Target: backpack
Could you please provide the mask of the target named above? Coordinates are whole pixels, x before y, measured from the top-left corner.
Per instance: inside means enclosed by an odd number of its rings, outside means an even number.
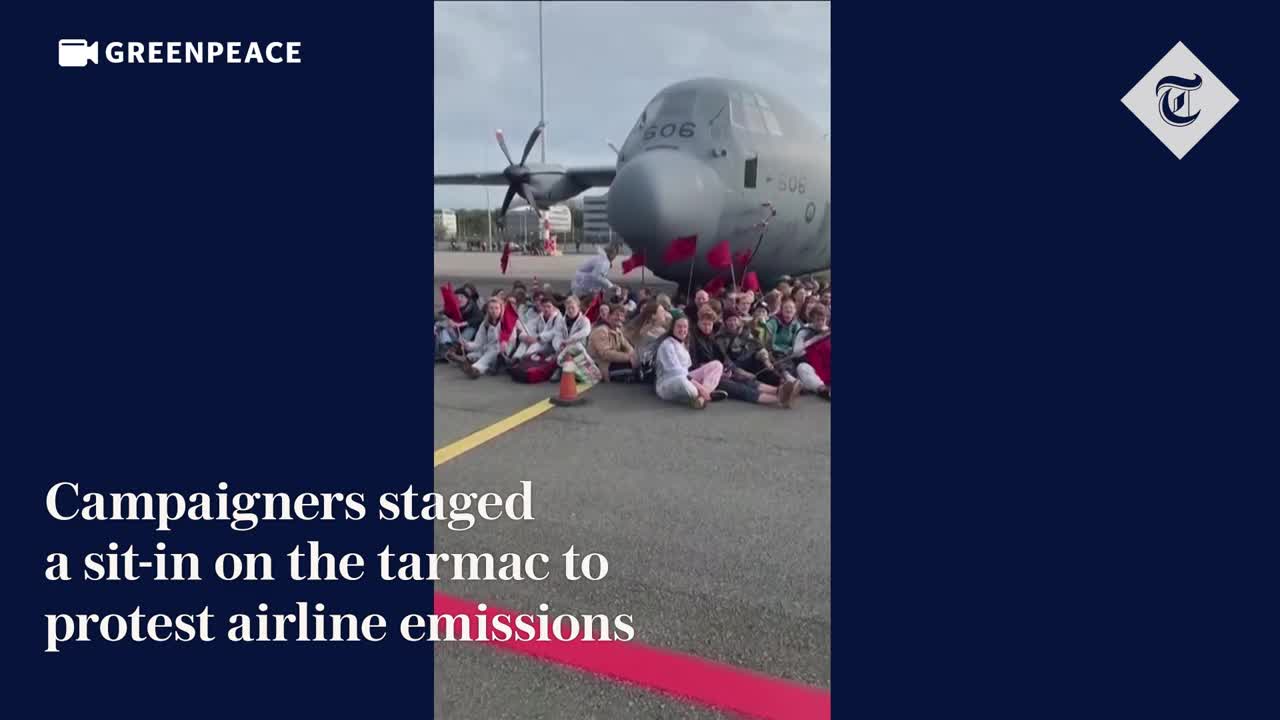
[[[509,368],[509,373],[515,382],[533,384],[547,382],[558,367],[553,357],[535,360],[531,358],[524,358]]]

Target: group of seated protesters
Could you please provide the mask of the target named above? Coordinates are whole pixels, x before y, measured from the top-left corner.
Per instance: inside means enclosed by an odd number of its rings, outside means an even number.
[[[436,360],[454,364],[472,379],[526,363],[555,364],[549,379],[557,382],[564,371],[574,372],[578,383],[611,382],[652,383],[659,398],[700,408],[725,398],[789,409],[796,395],[810,393],[830,401],[831,286],[816,280],[783,278],[775,288],[761,295],[749,290],[721,289],[712,294],[700,288],[688,304],[644,287],[635,292],[619,284],[607,289],[602,303],[593,296],[557,295],[550,284],[529,288],[517,281],[510,291],[498,289],[483,304],[475,287],[467,283],[456,293],[461,322],[439,314],[435,326]],[[508,337],[504,343],[502,328],[508,305],[513,309],[516,322],[508,321]],[[586,309],[598,301],[596,323],[589,321]]]

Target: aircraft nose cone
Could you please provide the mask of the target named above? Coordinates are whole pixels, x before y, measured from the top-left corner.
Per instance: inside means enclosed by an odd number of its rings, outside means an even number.
[[[706,262],[701,256],[715,237],[724,200],[724,188],[715,171],[688,154],[669,150],[651,150],[643,153],[621,167],[610,188],[608,204],[609,223],[635,252],[645,252],[648,267],[660,272],[663,268],[662,256],[675,238],[699,235],[699,263]],[[677,266],[688,272],[688,263],[682,260]]]

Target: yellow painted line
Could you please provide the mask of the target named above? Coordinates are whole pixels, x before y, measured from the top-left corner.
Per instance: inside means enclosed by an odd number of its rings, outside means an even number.
[[[434,452],[434,468],[439,466],[520,425],[541,415],[554,407],[548,398],[537,403],[495,423],[456,441]],[[579,388],[579,394],[586,392],[589,388]]]

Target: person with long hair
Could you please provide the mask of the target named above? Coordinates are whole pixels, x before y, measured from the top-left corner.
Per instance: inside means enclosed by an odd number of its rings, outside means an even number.
[[[724,393],[716,390],[723,370],[721,363],[714,361],[707,363],[696,369],[692,369],[692,362],[689,350],[690,326],[688,317],[680,316],[673,321],[670,331],[659,341],[656,356],[657,377],[655,383],[656,394],[663,400],[689,403],[694,409],[703,409],[713,398],[713,393]]]
[[[474,379],[483,374],[493,374],[497,372],[499,359],[502,355],[503,349],[500,337],[504,303],[498,296],[490,298],[487,304],[484,319],[480,324],[473,340],[462,339],[454,347],[449,360],[463,369],[469,378]]]
[[[652,364],[658,341],[670,329],[671,315],[657,300],[651,300],[643,306],[638,314],[624,326],[624,331],[629,341],[635,348],[640,359],[642,368]]]

